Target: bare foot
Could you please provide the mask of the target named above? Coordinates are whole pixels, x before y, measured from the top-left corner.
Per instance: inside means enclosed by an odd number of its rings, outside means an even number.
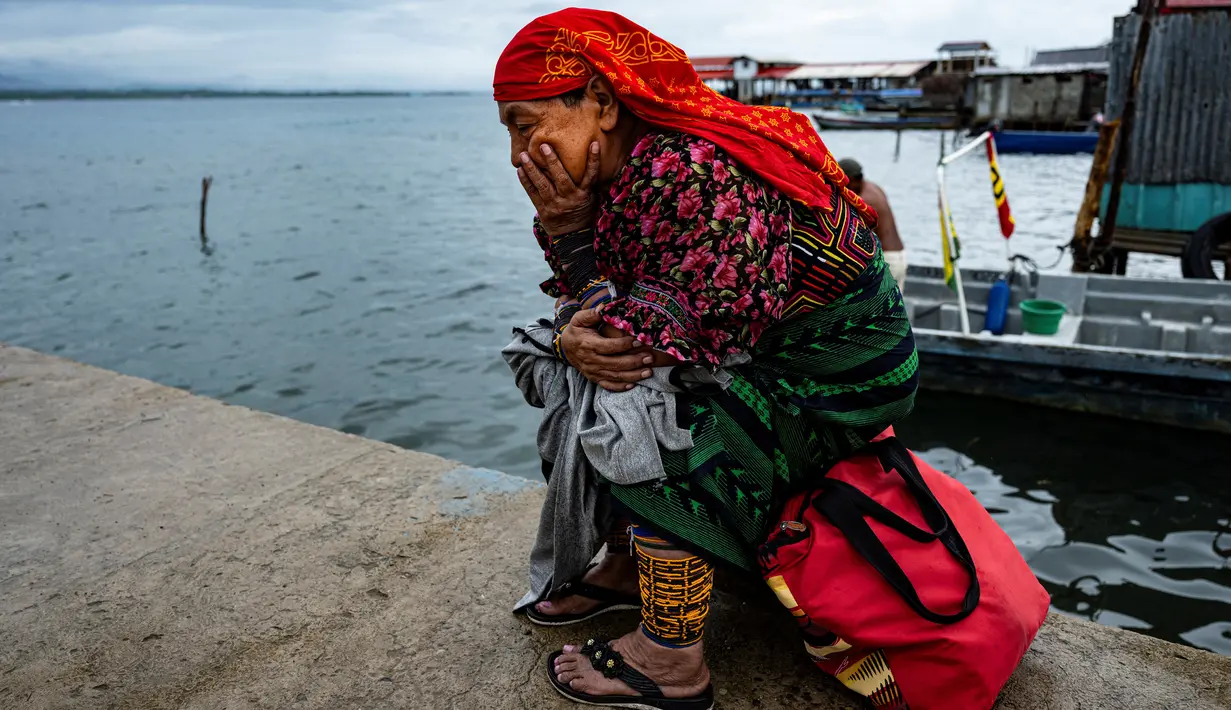
[[[611,647],[622,655],[626,664],[639,671],[658,684],[666,698],[685,698],[702,694],[710,683],[710,673],[704,662],[702,642],[683,649],[669,649],[654,643],[639,628],[611,643]],[[577,691],[591,695],[620,695],[635,696],[640,695],[622,681],[608,678],[593,667],[588,657],[580,654],[580,647],[565,645],[563,649],[564,653],[556,658],[554,670],[558,681]]]
[[[594,568],[584,576],[583,581],[595,586],[637,596],[639,592],[638,581],[638,572],[635,560],[631,555],[607,553]],[[579,595],[572,595],[538,603],[535,608],[540,613],[546,615],[561,615],[584,614],[598,607],[601,602]]]

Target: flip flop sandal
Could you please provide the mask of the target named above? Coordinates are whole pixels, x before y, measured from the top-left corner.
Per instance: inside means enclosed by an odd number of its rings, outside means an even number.
[[[578,595],[600,602],[598,606],[584,613],[570,614],[545,614],[538,611],[533,604],[525,609],[525,614],[531,622],[541,626],[566,626],[582,622],[607,613],[616,611],[639,610],[641,606],[640,596],[625,593],[593,585],[582,581],[578,578],[561,586],[555,596],[560,597]]]
[[[583,646],[580,653],[588,656],[592,666],[606,677],[621,681],[640,694],[639,696],[616,695],[599,696],[578,691],[559,681],[554,671],[554,662],[563,652],[555,652],[548,658],[548,675],[553,687],[564,697],[574,702],[587,705],[626,708],[637,710],[712,710],[714,703],[712,686],[708,686],[701,694],[687,698],[666,698],[657,684],[642,673],[626,664],[620,653],[610,647],[609,641],[590,639]]]

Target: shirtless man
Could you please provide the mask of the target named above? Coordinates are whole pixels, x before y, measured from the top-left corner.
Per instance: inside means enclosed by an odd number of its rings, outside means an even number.
[[[856,160],[848,158],[838,162],[850,180],[850,188],[864,199],[877,213],[879,217],[876,232],[880,240],[886,263],[900,290],[904,292],[907,269],[907,257],[886,194],[880,186],[864,178],[862,167]]]

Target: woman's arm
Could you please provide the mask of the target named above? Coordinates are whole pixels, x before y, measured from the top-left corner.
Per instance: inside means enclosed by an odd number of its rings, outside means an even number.
[[[595,237],[592,230],[588,229],[556,237],[552,241],[552,251],[560,262],[564,282],[569,292],[579,296],[563,296],[557,301],[556,322],[556,350],[559,357],[566,359],[564,333],[573,317],[580,311],[600,309],[614,298],[615,290],[610,282],[601,276],[597,269],[595,254]],[[642,371],[644,365],[659,367],[679,364],[681,360],[666,353],[639,346],[632,354],[646,354],[652,359],[648,363],[640,357],[625,375],[605,382],[621,385],[615,389],[627,389],[628,383],[638,381],[648,375]],[[627,338],[629,334],[607,323],[602,323],[597,330],[601,336],[612,339]]]
[[[595,198],[592,188],[599,166],[599,145],[592,143],[582,184],[574,184],[555,153],[545,143],[542,147],[547,165],[545,174],[523,154],[518,177],[538,212],[534,224],[535,235],[553,272],[552,278],[542,284],[542,291],[556,298],[554,347],[557,355],[592,381],[608,389],[623,391],[652,373],[641,368],[654,362],[653,358],[629,336],[606,337],[597,330],[601,323],[594,310],[581,310],[584,303],[598,304],[611,287],[597,275],[593,255],[593,231]]]
[[[544,294],[558,299],[556,304],[559,305],[559,299],[569,296],[569,290],[562,265],[552,247],[551,238],[547,233],[537,215],[533,221],[533,232],[537,242],[551,271],[551,276],[540,284],[540,289]]]
[[[617,196],[610,210],[602,212],[596,225],[603,237],[597,254],[601,269],[620,284],[616,296],[598,307],[608,325],[636,337],[642,343],[680,361],[719,366],[728,355],[750,350],[764,329],[781,316],[789,281],[790,206],[781,195],[750,174],[746,174],[726,154],[708,141],[680,134],[661,134],[638,146],[613,189]]]
[[[665,353],[651,350],[633,340],[628,334],[600,320],[595,310],[612,300],[614,293],[611,283],[599,275],[595,263],[593,234],[590,229],[556,238],[553,250],[560,260],[565,286],[570,293],[580,294],[576,298],[566,295],[557,300],[555,346],[558,357],[566,360],[593,381],[607,389],[618,391],[626,390],[652,374],[647,368],[678,364],[679,360]],[[611,351],[596,349],[610,346],[624,342],[622,349]],[[574,325],[573,318],[583,312],[587,315]]]

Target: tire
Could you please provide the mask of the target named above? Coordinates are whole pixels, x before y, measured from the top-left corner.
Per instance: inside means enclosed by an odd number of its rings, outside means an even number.
[[[1188,239],[1181,254],[1181,267],[1184,278],[1209,279],[1216,279],[1217,276],[1212,267],[1213,253],[1219,246],[1231,243],[1231,213],[1227,213],[1211,219],[1199,227]],[[1231,272],[1226,276],[1231,281]]]

